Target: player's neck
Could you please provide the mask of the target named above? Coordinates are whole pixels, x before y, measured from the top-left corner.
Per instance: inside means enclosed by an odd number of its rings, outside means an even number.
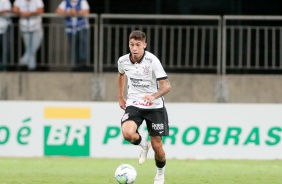
[[[133,54],[130,54],[130,58],[131,62],[136,63],[142,62],[141,61],[143,58],[145,54],[145,50],[142,55],[140,56],[142,57],[137,58],[135,58],[131,55]]]
[[[142,57],[141,57],[137,59],[134,59],[131,55],[131,58],[130,58],[133,63],[138,63]]]

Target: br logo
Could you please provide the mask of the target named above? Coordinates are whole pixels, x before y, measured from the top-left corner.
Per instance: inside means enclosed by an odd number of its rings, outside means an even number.
[[[75,156],[89,156],[90,150],[89,146],[90,146],[89,140],[90,140],[89,126],[78,125],[74,126],[74,125],[70,126],[64,125],[53,125],[51,126],[45,126],[44,129],[44,154],[47,155],[54,155]]]

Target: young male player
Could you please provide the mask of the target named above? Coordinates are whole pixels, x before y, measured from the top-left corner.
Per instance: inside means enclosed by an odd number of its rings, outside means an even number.
[[[129,36],[129,43],[130,53],[120,57],[118,61],[118,95],[120,107],[125,110],[125,112],[121,120],[121,126],[123,137],[132,144],[141,146],[142,148],[139,160],[140,165],[144,163],[147,157],[147,154],[151,146],[155,153],[155,163],[157,168],[157,172],[155,177],[154,184],[163,184],[165,179],[164,174],[165,172],[166,158],[162,143],[162,136],[168,136],[169,134],[168,116],[164,104],[164,100],[163,96],[171,90],[171,86],[166,73],[163,68],[158,58],[153,54],[145,50],[147,45],[146,40],[146,33],[135,29]],[[138,127],[142,124],[143,120],[145,120],[150,138],[150,142],[142,138],[138,131]],[[127,99],[124,98],[124,92],[126,79],[127,77]]]

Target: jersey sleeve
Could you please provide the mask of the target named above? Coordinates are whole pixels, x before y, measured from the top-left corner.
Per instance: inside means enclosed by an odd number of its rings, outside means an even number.
[[[20,7],[20,2],[21,1],[17,0],[14,2],[14,6],[19,7]]]
[[[59,8],[63,10],[67,9],[66,8],[66,3],[67,2],[63,1],[58,5],[58,9]]]
[[[44,4],[42,0],[38,0],[37,3],[37,8],[43,8],[44,6]]]
[[[85,10],[89,10],[90,8],[88,2],[85,0],[83,1],[82,2],[82,9]]]
[[[159,59],[156,58],[153,63],[153,71],[155,75],[157,80],[164,79],[168,78],[167,77],[167,76],[166,72],[165,72],[163,67]]]
[[[10,11],[12,7],[11,6],[10,0],[9,2],[8,0],[4,2],[3,9],[5,11]]]
[[[121,58],[119,58],[117,65],[118,63],[118,71],[120,74],[124,74],[125,72],[123,68],[122,61],[121,63]]]

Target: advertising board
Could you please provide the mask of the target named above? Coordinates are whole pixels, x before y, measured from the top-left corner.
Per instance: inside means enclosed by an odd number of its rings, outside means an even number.
[[[120,120],[124,111],[120,109],[117,102],[14,102],[0,102],[0,156],[32,157],[55,156],[78,156],[102,158],[137,158],[141,147],[132,145],[123,139],[120,127]],[[164,148],[166,152],[167,158],[190,159],[282,159],[282,105],[276,104],[200,104],[178,103],[167,103],[166,107],[169,115],[170,135],[163,138]],[[139,129],[140,133],[144,138],[149,139],[145,124],[144,122]],[[153,158],[153,151],[149,151],[149,157]]]

